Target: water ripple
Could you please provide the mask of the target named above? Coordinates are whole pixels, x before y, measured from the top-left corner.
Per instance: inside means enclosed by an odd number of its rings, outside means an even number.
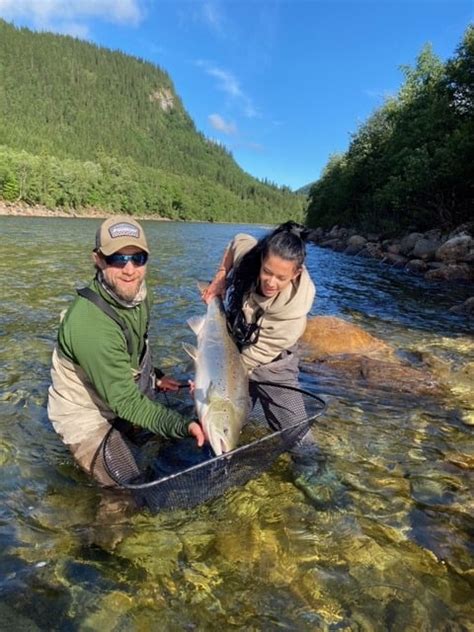
[[[50,630],[53,619],[59,629],[153,629],[157,621],[166,621],[170,629],[296,629],[301,630],[468,629],[472,618],[472,564],[474,439],[466,417],[474,408],[471,379],[474,351],[468,324],[447,309],[467,297],[467,287],[438,286],[375,262],[310,246],[307,265],[319,288],[313,314],[341,315],[392,345],[413,366],[431,371],[445,386],[444,395],[428,397],[344,380],[339,376],[302,374],[303,387],[328,399],[328,409],[311,430],[345,490],[345,503],[320,512],[293,484],[289,459],[284,454],[265,475],[201,507],[156,515],[127,512],[126,505],[102,492],[78,469],[50,426],[45,409],[50,359],[60,313],[92,273],[90,253],[97,220],[2,217],[1,221],[6,255],[0,260],[4,297],[0,319],[0,518],[2,618],[26,627]],[[195,282],[210,279],[230,238],[239,230],[262,236],[264,227],[145,222],[151,248],[150,287],[156,299],[150,333],[157,362],[181,378],[193,372],[181,344],[195,339],[185,322],[192,315],[204,313]]]

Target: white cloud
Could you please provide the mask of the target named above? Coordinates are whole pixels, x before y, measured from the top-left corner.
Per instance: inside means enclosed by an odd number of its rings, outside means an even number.
[[[209,75],[213,76],[218,79],[220,88],[225,92],[230,95],[234,97],[242,97],[243,95],[238,80],[230,72],[214,67],[209,66],[205,69]]]
[[[251,99],[243,91],[237,78],[230,72],[203,60],[199,60],[195,63],[200,67],[203,68],[207,74],[217,79],[218,88],[240,104],[244,113],[247,118],[254,118],[258,116],[258,112],[254,106]]]
[[[202,8],[202,18],[205,23],[209,25],[212,29],[216,31],[221,32],[222,28],[222,18],[219,12],[218,8],[216,4],[208,1],[203,3]]]
[[[213,0],[189,0],[186,2],[175,2],[177,19],[180,25],[186,28],[189,23],[203,25],[215,35],[222,39],[228,37],[225,27],[226,20],[222,8],[222,4]]]
[[[218,114],[210,114],[208,119],[213,128],[217,130],[226,134],[232,135],[237,133],[237,129],[234,123],[230,122],[226,122],[223,117]]]
[[[250,99],[246,99],[244,105],[244,113],[247,118],[254,118],[259,117],[259,113],[258,112],[251,102]]]
[[[12,0],[0,0],[0,15],[7,19],[25,18],[32,21],[34,25],[42,28],[49,27],[55,28],[57,24],[80,26],[79,20],[91,18],[100,18],[111,22],[138,25],[144,16],[140,7],[140,0]]]
[[[253,142],[249,142],[247,143],[246,144],[247,148],[257,152],[263,152],[264,150],[264,146],[260,143]]]

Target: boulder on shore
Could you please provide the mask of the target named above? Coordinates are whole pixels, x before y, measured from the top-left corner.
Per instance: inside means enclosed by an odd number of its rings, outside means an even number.
[[[474,241],[470,235],[464,234],[458,235],[448,240],[437,249],[435,253],[435,256],[437,260],[448,262],[454,262],[465,259],[474,248]]]
[[[474,221],[461,225],[447,233],[438,228],[431,229],[424,233],[412,232],[400,238],[392,237],[388,238],[370,233],[363,235],[351,229],[335,226],[328,231],[320,227],[311,231],[310,240],[321,247],[329,248],[347,255],[377,259],[389,266],[402,269],[413,274],[423,275],[426,280],[432,282],[458,283],[471,286],[474,282]],[[460,310],[459,314],[470,317],[469,311]]]

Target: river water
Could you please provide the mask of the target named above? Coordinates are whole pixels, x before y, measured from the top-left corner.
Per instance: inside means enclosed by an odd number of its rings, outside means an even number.
[[[319,290],[312,314],[330,314],[345,318],[387,342],[419,366],[426,366],[445,386],[444,396],[411,396],[390,383],[380,390],[303,375],[305,387],[325,397],[329,406],[312,431],[346,489],[344,504],[318,511],[292,483],[287,455],[280,457],[269,471],[239,488],[194,509],[127,515],[113,512],[98,488],[77,468],[49,424],[46,408],[50,358],[60,313],[93,272],[90,256],[97,219],[0,217],[3,256],[0,261],[2,285],[0,356],[0,628],[8,630],[425,630],[473,630],[473,537],[474,397],[472,391],[474,348],[468,321],[448,313],[448,308],[468,297],[468,288],[433,285],[370,260],[359,259],[310,246],[307,264]],[[210,278],[230,237],[243,230],[260,237],[265,227],[157,222],[144,222],[152,252],[149,279],[156,298],[150,337],[158,363],[172,372],[187,366],[181,343],[194,341],[185,319],[203,312],[195,281]]]

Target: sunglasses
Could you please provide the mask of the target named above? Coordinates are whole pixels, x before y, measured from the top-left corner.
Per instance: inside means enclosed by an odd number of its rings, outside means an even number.
[[[138,252],[140,253],[128,254],[121,254],[115,253],[108,256],[103,255],[107,265],[115,267],[122,268],[126,266],[130,260],[134,266],[139,267],[144,266],[146,263],[149,255],[145,252]]]

